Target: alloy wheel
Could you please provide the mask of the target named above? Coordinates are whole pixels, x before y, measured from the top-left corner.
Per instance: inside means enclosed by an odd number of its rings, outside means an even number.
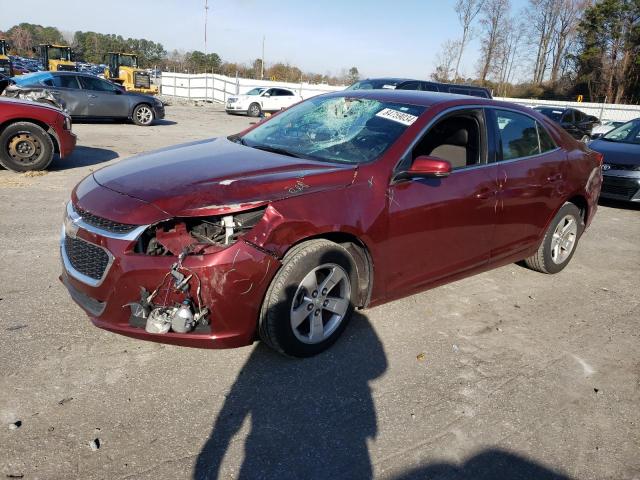
[[[145,106],[142,106],[137,109],[136,114],[136,118],[138,122],[145,125],[151,122],[153,116],[152,112],[150,108]]]
[[[551,241],[551,258],[554,263],[561,264],[566,261],[571,254],[576,243],[578,227],[576,219],[573,215],[566,215],[560,220],[555,229]]]
[[[303,278],[296,291],[290,311],[290,322],[292,330],[297,339],[304,343],[311,344],[317,344],[329,338],[342,322],[349,308],[351,292],[351,286],[349,276],[341,266],[333,263],[328,263],[316,267]]]

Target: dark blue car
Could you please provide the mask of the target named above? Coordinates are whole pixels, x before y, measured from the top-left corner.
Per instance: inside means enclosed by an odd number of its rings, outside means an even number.
[[[600,197],[635,202],[640,202],[640,117],[622,125],[589,144],[590,148],[605,155],[602,167],[603,173],[603,183]]]

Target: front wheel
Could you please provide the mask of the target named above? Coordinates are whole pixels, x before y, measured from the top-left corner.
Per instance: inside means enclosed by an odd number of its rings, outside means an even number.
[[[320,353],[332,345],[343,331],[353,310],[352,295],[356,292],[357,278],[355,264],[350,254],[341,245],[325,240],[319,239],[305,242],[293,248],[284,258],[282,267],[274,277],[263,302],[259,320],[259,333],[262,340],[276,350],[284,354],[297,357],[307,357]]]
[[[44,129],[37,125],[29,122],[17,122],[6,127],[0,134],[0,165],[10,170],[17,172],[24,172],[32,170],[42,170],[46,169],[53,159],[54,149],[53,141]]]
[[[536,253],[525,260],[526,265],[530,268],[539,272],[551,274],[559,272],[564,269],[571,259],[575,251],[579,239],[584,229],[584,225],[582,219],[579,209],[573,203],[566,203],[560,209],[549,226],[542,242]]]
[[[259,104],[257,103],[253,103],[249,106],[248,111],[248,115],[252,117],[259,117],[261,114],[261,108]]]
[[[152,124],[155,119],[155,115],[152,108],[146,104],[140,104],[135,107],[133,111],[132,118],[133,122],[137,125],[142,126],[148,126]]]

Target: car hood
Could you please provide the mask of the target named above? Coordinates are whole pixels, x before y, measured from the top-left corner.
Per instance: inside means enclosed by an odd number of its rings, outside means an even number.
[[[223,137],[180,145],[127,159],[92,174],[97,183],[111,190],[148,203],[172,216],[218,215],[227,212],[251,208],[279,199],[346,186],[352,183],[357,169],[356,165],[341,165],[295,158],[255,149],[232,142]]]
[[[603,154],[604,156],[604,163],[608,163],[630,165],[640,165],[640,145],[619,142],[615,142],[599,139],[589,143],[589,148]]]

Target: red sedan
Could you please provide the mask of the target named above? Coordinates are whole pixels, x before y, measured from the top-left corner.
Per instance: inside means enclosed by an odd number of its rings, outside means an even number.
[[[58,153],[61,158],[66,158],[74,149],[76,142],[76,137],[72,132],[71,118],[67,114],[56,108],[24,100],[0,98],[0,165],[7,169],[19,172],[34,170],[43,170],[47,168],[53,159],[54,153]]]
[[[600,188],[602,156],[578,142],[545,117],[530,109],[486,99],[423,92],[379,90],[337,93],[311,98],[237,135],[185,144],[120,162],[89,175],[73,191],[61,237],[62,281],[96,326],[141,339],[197,347],[218,348],[248,345],[258,337],[280,352],[294,356],[311,356],[329,347],[345,328],[352,309],[376,305],[522,259],[534,270],[556,274],[569,263],[582,234],[595,215]]]

